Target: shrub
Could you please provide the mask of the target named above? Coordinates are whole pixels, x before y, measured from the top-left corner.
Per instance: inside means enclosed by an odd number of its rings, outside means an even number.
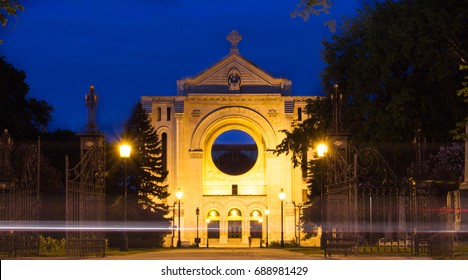
[[[53,238],[49,236],[45,237],[41,235],[39,235],[39,245],[40,247],[39,252],[42,254],[46,253],[47,254],[61,254],[65,253],[65,238],[57,239]]]

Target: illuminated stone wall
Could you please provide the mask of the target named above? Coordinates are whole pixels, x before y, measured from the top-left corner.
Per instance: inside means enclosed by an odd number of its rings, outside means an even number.
[[[209,242],[210,246],[248,246],[251,226],[263,219],[261,224],[263,240],[266,240],[266,209],[271,210],[268,219],[268,233],[269,241],[280,241],[281,227],[281,202],[278,195],[283,188],[286,195],[284,202],[284,239],[286,243],[295,238],[295,225],[298,221],[298,215],[294,216],[293,200],[296,204],[305,202],[306,179],[302,177],[301,169],[293,167],[289,156],[274,156],[273,151],[285,135],[279,131],[285,129],[290,130],[307,116],[304,114],[306,101],[311,96],[291,96],[291,81],[281,78],[274,78],[234,51],[231,46],[231,53],[213,66],[195,77],[182,79],[177,82],[177,96],[146,96],[140,97],[144,106],[151,114],[153,125],[161,139],[163,133],[167,139],[167,166],[169,173],[167,181],[171,195],[165,203],[172,205],[177,201],[175,194],[179,189],[184,193],[181,202],[181,240],[184,245],[193,244],[197,233],[197,223],[196,208],[200,210],[198,221],[198,234],[201,239],[201,246],[206,246],[207,228],[206,218],[211,218],[215,224],[219,226],[219,238],[211,238]],[[239,130],[248,134],[254,140],[257,147],[258,155],[254,165],[246,172],[239,175],[229,175],[219,169],[213,161],[211,152],[215,141],[222,133],[233,130]],[[251,238],[251,246],[259,246],[259,238]],[[165,246],[171,246],[171,236],[167,236]],[[241,230],[241,235],[237,237],[234,230]],[[238,76],[235,80],[230,78],[233,72]],[[209,214],[214,210],[218,213],[216,217]],[[177,229],[173,245],[178,241]],[[236,215],[232,215],[232,209],[236,209]],[[174,224],[178,225],[178,214]]]

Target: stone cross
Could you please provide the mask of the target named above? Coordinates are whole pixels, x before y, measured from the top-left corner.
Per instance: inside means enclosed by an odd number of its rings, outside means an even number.
[[[85,97],[87,109],[88,109],[88,115],[87,132],[94,133],[98,131],[97,129],[96,118],[96,108],[98,101],[98,97],[95,93],[94,86],[91,85],[88,93]]]
[[[227,37],[227,39],[231,44],[230,54],[236,53],[234,54],[239,54],[239,51],[237,47],[238,43],[242,40],[242,36],[236,31],[238,30],[232,30],[230,34]]]

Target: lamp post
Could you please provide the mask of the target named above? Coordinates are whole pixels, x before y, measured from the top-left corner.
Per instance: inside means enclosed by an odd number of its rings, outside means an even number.
[[[296,205],[295,201],[292,201],[294,212],[294,239],[297,244],[297,226],[296,228],[297,222],[296,209]]]
[[[284,236],[283,213],[283,202],[286,196],[282,188],[279,194],[279,198],[281,201],[281,237],[280,246],[283,247],[284,247]]]
[[[197,247],[199,247],[200,240],[199,239],[199,215],[200,211],[198,207],[196,208],[197,224],[197,234],[195,242]]]
[[[298,213],[299,211],[298,216],[299,216],[298,219],[298,225],[297,223],[298,229],[298,247],[302,246],[300,245],[301,237],[300,239],[301,227],[301,212],[302,204],[298,204]]]
[[[260,236],[260,246],[258,247],[262,248],[263,246],[262,247],[263,232],[263,227],[261,226],[260,229],[261,227]],[[262,225],[263,221],[263,219],[261,216],[258,220],[260,224],[261,225]]]
[[[206,247],[209,248],[209,227],[210,219],[208,218],[206,219],[207,229],[207,240]]]
[[[183,196],[183,194],[179,189],[176,194],[176,196],[178,200],[178,236],[177,247],[180,248],[181,246],[181,230],[180,213],[180,203]]]
[[[130,156],[131,152],[131,146],[130,146],[126,144],[122,144],[119,148],[120,152],[120,156],[123,160],[124,166],[124,224],[125,230],[122,232],[120,248],[120,251],[128,251],[128,239],[126,231],[127,217],[127,160]]]
[[[268,218],[270,211],[267,206],[265,211],[266,219],[266,246],[268,249],[269,245],[269,225]]]
[[[173,208],[172,211],[173,209],[172,224],[172,232],[171,243],[171,247],[172,249],[173,245],[175,234],[175,210],[176,204],[175,200],[173,204]]]
[[[323,250],[326,241],[325,236],[326,232],[324,233],[324,221],[323,215],[324,217],[323,211],[324,207],[323,190],[323,174],[324,170],[323,165],[323,159],[328,151],[328,148],[326,144],[318,144],[317,147],[317,154],[320,159],[320,214],[322,231],[321,238],[321,247]]]

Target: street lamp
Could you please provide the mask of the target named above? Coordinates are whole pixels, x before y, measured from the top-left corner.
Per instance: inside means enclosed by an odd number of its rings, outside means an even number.
[[[322,143],[317,145],[317,155],[321,158],[323,158],[328,151],[328,148],[326,144],[325,144]]]
[[[324,247],[326,240],[325,240],[324,227],[323,216],[324,216],[323,212],[324,207],[323,190],[323,174],[324,170],[323,165],[323,159],[328,151],[328,148],[326,144],[321,143],[317,145],[317,154],[320,159],[320,209],[321,225],[322,229],[321,240],[321,248],[325,248]]]
[[[120,251],[128,251],[128,239],[126,231],[127,217],[127,160],[130,156],[131,152],[131,146],[127,144],[123,144],[119,146],[120,153],[120,157],[122,158],[124,165],[124,224],[125,230],[122,232],[120,248]]]
[[[206,219],[207,229],[207,240],[206,247],[209,248],[209,227],[210,219],[208,218]]]
[[[178,236],[177,247],[180,248],[181,246],[181,230],[180,213],[180,203],[183,196],[183,194],[180,190],[180,189],[176,192],[176,196],[178,200]]]
[[[283,218],[283,202],[286,196],[286,195],[282,188],[279,194],[279,198],[281,201],[281,239],[280,246],[283,247],[284,247],[284,235]]]
[[[200,240],[199,239],[199,217],[200,211],[198,207],[196,208],[197,224],[197,236],[195,242],[197,247],[199,247]]]
[[[268,229],[269,225],[268,218],[270,211],[267,206],[265,211],[266,219],[266,245],[267,249],[269,245],[269,227]]]

